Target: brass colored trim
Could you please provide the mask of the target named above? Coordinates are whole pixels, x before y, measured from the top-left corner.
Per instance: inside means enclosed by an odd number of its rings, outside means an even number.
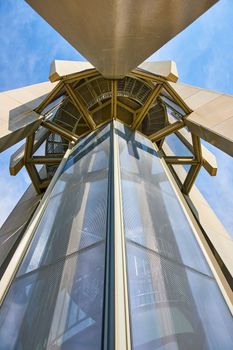
[[[134,120],[132,124],[132,129],[135,130],[139,127],[146,115],[152,106],[154,102],[158,96],[161,90],[163,85],[157,84],[154,89],[149,96],[147,100]]]
[[[97,69],[90,69],[90,70],[82,72],[80,72],[68,75],[61,78],[62,81],[70,84],[74,82],[77,82],[83,79],[91,78],[92,77],[98,76],[101,74],[95,70]]]
[[[37,193],[41,195],[41,191],[39,186],[41,182],[39,175],[34,165],[28,163],[28,161],[31,157],[33,152],[33,148],[35,136],[35,133],[33,133],[33,134],[27,137],[25,146],[24,163],[27,170],[29,176]]]
[[[46,106],[52,101],[62,88],[63,87],[63,83],[61,82],[59,82],[55,87],[47,96],[42,102],[35,110],[35,112],[39,113],[40,115],[41,113]]]
[[[216,157],[213,156],[212,158],[211,155],[212,155],[209,150],[207,150],[203,145],[201,146],[202,150],[203,157],[202,162],[202,164],[206,171],[212,176],[216,176],[217,172],[217,165],[215,161],[212,160]],[[188,131],[187,131],[184,129],[181,130],[176,132],[175,133],[180,140],[187,148],[190,152],[194,154],[194,151],[193,146],[189,140],[189,136]]]
[[[167,82],[166,81],[166,79],[160,76],[157,76],[151,73],[145,72],[147,71],[137,70],[133,70],[132,72],[133,76],[137,77],[150,82],[163,83]]]
[[[39,187],[40,187],[40,189],[44,191],[45,190],[46,190],[49,185],[51,181],[51,179],[46,179],[42,181]]]
[[[193,144],[193,148],[195,157],[197,160],[197,161],[202,162],[202,152],[200,138],[197,136],[193,134],[191,134]]]
[[[201,168],[201,164],[196,164],[198,165],[192,165],[187,175],[183,185],[182,186],[181,191],[185,194],[189,194],[190,191],[194,183]]]
[[[28,160],[28,163],[35,164],[59,164],[61,162],[62,158],[63,157],[56,157],[40,156],[34,156]]]
[[[194,183],[201,168],[202,162],[202,155],[200,138],[197,136],[192,134],[193,147],[195,158],[195,159],[197,162],[197,164],[196,165],[192,165],[187,175],[183,185],[181,189],[184,194],[188,194],[190,191]]]
[[[25,166],[26,168],[29,176],[35,189],[38,194],[41,194],[40,186],[41,182],[39,175],[34,165],[30,164],[27,162],[26,161]]]
[[[124,103],[118,100],[117,102],[117,106],[118,104],[119,106],[133,114],[134,114],[136,110],[135,110],[132,108],[128,106]]]
[[[84,119],[91,130],[94,130],[96,127],[96,125],[93,119],[92,115],[84,105],[81,100],[78,96],[74,91],[70,85],[66,83],[65,86],[66,90],[71,101],[77,109]]]
[[[165,90],[171,95],[179,106],[188,114],[190,114],[192,111],[189,107],[183,100],[179,95],[172,87],[169,83],[169,82],[166,81],[166,83],[164,85]]]
[[[187,164],[198,164],[198,161],[193,158],[194,157],[178,156],[164,156],[163,159],[167,162],[165,163],[172,164],[184,165]]]
[[[184,122],[182,120],[168,125],[163,128],[164,129],[159,130],[151,135],[150,134],[149,139],[153,142],[157,142],[167,136],[182,128],[184,126]]]
[[[111,104],[111,99],[110,99],[107,101],[100,104],[102,105],[95,107],[97,108],[95,108],[91,110],[92,114],[92,115],[98,111],[102,109]]]
[[[21,170],[24,165],[24,156],[26,145],[27,144],[23,144],[15,153],[13,153],[10,159],[10,165],[9,170],[10,168],[10,174],[14,176]],[[48,136],[50,132],[47,130],[43,128],[42,128],[38,130],[38,131],[35,135],[34,143],[33,145],[32,154],[36,152],[36,151],[46,139]]]

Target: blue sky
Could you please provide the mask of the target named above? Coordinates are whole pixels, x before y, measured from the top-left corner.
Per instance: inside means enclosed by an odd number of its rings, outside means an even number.
[[[51,61],[55,59],[76,60],[83,59],[81,55],[74,49],[22,0],[0,0],[0,92],[48,80],[48,74]],[[180,34],[151,57],[155,60],[165,60],[172,59],[176,61],[179,73],[180,81],[213,90],[233,94],[233,22],[232,18],[233,10],[233,0],[220,0],[217,4]],[[200,189],[228,230],[233,237],[233,159],[212,146],[208,146],[216,155],[218,163],[218,173],[216,177],[210,177],[203,169],[198,178],[197,183]],[[24,170],[15,177],[11,177],[8,170],[10,157],[15,147],[0,154],[0,225],[1,225],[30,182]]]

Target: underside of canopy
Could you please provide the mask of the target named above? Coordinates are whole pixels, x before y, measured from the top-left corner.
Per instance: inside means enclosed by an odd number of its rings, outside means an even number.
[[[95,67],[104,77],[113,79],[123,77],[138,66],[146,59],[194,21],[218,1],[214,0],[177,0],[173,1],[169,0],[148,0],[144,1],[138,0],[133,1],[119,0],[97,0],[93,1],[71,0],[39,0],[26,0],[54,29],[55,29]]]

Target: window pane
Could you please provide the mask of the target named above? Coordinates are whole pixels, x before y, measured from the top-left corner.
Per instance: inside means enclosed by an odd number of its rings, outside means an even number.
[[[76,253],[63,260],[51,265],[27,274],[16,278],[4,303],[1,309],[0,318],[0,346],[1,350],[22,349],[67,349],[71,350],[82,349],[101,349],[101,338],[103,295],[104,267],[104,244],[101,243],[94,248],[86,250],[79,254]]]
[[[211,276],[211,272],[207,264],[181,207],[151,142],[140,134],[134,134],[127,128],[119,124],[120,161],[121,165],[123,209],[124,213],[124,217],[125,233],[127,238],[139,244],[155,251],[177,262],[191,267]]]
[[[66,350],[87,349],[94,350],[101,349],[102,319],[104,287],[105,263],[105,247],[107,212],[107,202],[110,130],[108,125],[80,141],[69,158],[64,169],[53,190],[47,206],[38,226],[34,237],[17,275],[13,282],[0,310],[0,350],[27,350],[62,349]]]
[[[193,232],[155,151],[149,140],[139,134],[135,134],[123,125],[118,124],[117,134],[119,135],[124,227],[126,238],[126,247],[131,327],[133,350],[139,350],[172,349],[183,350],[232,349],[233,335],[232,319],[228,309],[197,242]]]
[[[96,137],[92,137],[91,142],[92,150],[86,154],[81,146],[79,152],[74,151],[68,161],[68,164],[57,182],[48,205],[38,227],[34,238],[28,252],[18,273],[19,275],[55,261],[59,258],[77,251],[97,242],[105,239],[106,231],[108,172],[109,130],[109,125],[105,129],[98,133]],[[81,143],[89,148],[90,142],[86,145],[85,140]],[[102,139],[104,135],[104,142]]]
[[[217,350],[221,349],[228,350],[232,349],[233,339],[233,335],[232,318],[219,290],[214,279],[206,276],[193,270],[169,261],[154,253],[149,252],[143,248],[139,248],[133,244],[127,243],[127,258],[128,264],[129,294],[131,314],[131,322],[133,349],[138,350],[170,349],[185,350],[205,350],[210,349]]]

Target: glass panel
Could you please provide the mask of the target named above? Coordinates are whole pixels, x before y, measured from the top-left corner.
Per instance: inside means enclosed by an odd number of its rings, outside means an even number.
[[[109,137],[109,125],[105,131],[99,132],[98,135],[92,138],[92,142],[87,145],[83,140],[82,144],[85,148],[79,146],[80,150],[78,153],[75,149],[58,181],[55,186],[48,205],[38,227],[35,235],[28,252],[23,262],[18,274],[22,274],[43,265],[49,264],[59,258],[72,253],[104,239],[105,239],[106,229],[107,203]],[[103,135],[108,135],[102,142]],[[87,152],[91,147],[91,152]]]
[[[153,350],[157,349],[172,350],[184,350],[231,349],[233,342],[233,331],[231,315],[208,266],[192,231],[190,225],[161,165],[160,161],[150,141],[140,134],[135,134],[123,125],[118,124],[116,132],[119,136],[124,225],[126,240],[126,246],[129,292],[130,314],[131,320],[132,346],[133,350]]]
[[[189,268],[182,266],[163,258],[157,254],[148,252],[145,248],[139,248],[133,244],[127,243],[127,253],[129,284],[129,294],[131,313],[131,324],[133,349],[138,350],[170,349],[185,350],[205,350],[210,349],[217,350],[221,349],[228,350],[232,349],[233,337],[232,317],[214,280]]]
[[[186,156],[193,156],[193,155],[188,149],[180,140],[175,134],[172,134],[166,137],[166,142],[171,150],[173,152],[169,154],[167,153],[166,155],[170,156],[168,155]]]
[[[173,98],[167,91],[163,88],[161,92],[160,96],[163,102],[164,102],[168,109],[168,111],[172,113],[177,119],[180,119],[187,114],[185,112],[183,109]]]
[[[104,265],[104,259],[105,249],[104,244],[100,244],[94,248],[89,249],[79,254],[76,253],[63,260],[44,268],[37,270],[16,278],[4,303],[1,309],[0,318],[0,350],[21,350],[67,349],[71,350],[82,349],[88,349],[92,350],[101,349],[101,340],[103,297]]]
[[[31,244],[16,277],[13,282],[0,310],[0,350],[27,350],[62,349],[66,350],[87,349],[94,350],[101,349],[102,319],[105,265],[105,247],[107,212],[108,169],[109,163],[110,129],[109,125],[81,140],[70,156],[51,194],[48,205],[40,221]]]
[[[127,128],[119,124],[118,130],[120,147],[120,158],[122,177],[122,190],[125,233],[127,238],[137,243],[155,251],[169,258],[198,270],[206,274],[211,275],[202,253],[182,209],[166,175],[158,157],[150,141],[141,135],[134,134]]]

